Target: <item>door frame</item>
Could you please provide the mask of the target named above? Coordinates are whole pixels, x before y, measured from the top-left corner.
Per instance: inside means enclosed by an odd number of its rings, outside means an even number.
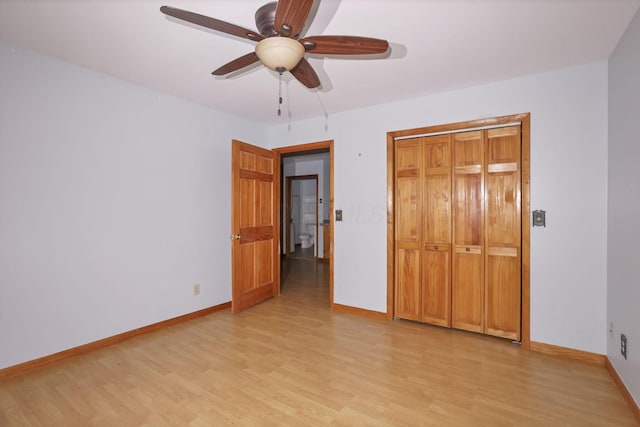
[[[318,253],[318,243],[317,239],[319,226],[318,221],[318,201],[319,197],[318,192],[318,174],[310,174],[312,175],[287,176],[286,179],[285,189],[286,205],[285,220],[282,227],[283,233],[281,234],[284,238],[285,242],[284,246],[285,250],[285,256],[288,257],[290,253],[290,248],[291,236],[289,235],[290,229],[290,223],[292,222],[291,211],[291,189],[292,181],[297,180],[315,180],[315,190],[316,200],[315,205],[316,221],[316,230],[315,234],[316,238],[314,250]],[[317,254],[315,258],[318,258]]]
[[[522,139],[521,144],[521,165],[522,169],[521,184],[521,230],[522,234],[521,251],[522,256],[521,285],[521,343],[523,348],[530,349],[530,211],[530,113],[522,113],[513,115],[445,124],[404,130],[387,132],[387,315],[390,319],[394,317],[395,277],[395,245],[394,232],[395,228],[394,205],[395,190],[394,185],[394,174],[395,170],[394,147],[395,138],[416,136],[428,134],[446,133],[505,125],[518,122],[521,126]]]
[[[275,163],[279,168],[281,164],[282,154],[301,153],[309,151],[325,149],[329,149],[329,235],[330,246],[329,267],[330,303],[330,307],[334,308],[334,220],[333,216],[334,208],[334,140],[327,140],[323,141],[302,144],[275,148],[270,149],[275,153]],[[277,189],[277,199],[281,201],[282,186],[279,182]],[[280,256],[282,252],[281,245],[278,249],[277,266],[279,272],[280,267]],[[280,215],[281,209],[277,209],[277,219],[279,225],[280,223]],[[281,284],[279,280],[278,285],[280,290]],[[280,232],[277,237],[280,241]]]

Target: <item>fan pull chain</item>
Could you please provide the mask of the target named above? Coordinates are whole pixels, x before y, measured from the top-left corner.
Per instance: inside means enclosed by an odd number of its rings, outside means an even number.
[[[291,129],[291,117],[292,117],[290,101],[291,99],[289,91],[290,84],[286,84],[285,89],[285,95],[287,98],[287,103],[286,108],[287,112],[288,124],[288,130],[290,133]]]
[[[315,92],[315,94],[319,104],[323,112],[325,121],[324,126],[325,133],[327,130],[328,132],[328,120],[329,116],[320,98],[318,91]]]
[[[282,95],[282,71],[280,71],[279,74],[279,103],[277,112],[278,116],[281,116],[282,112],[281,111],[281,107],[283,102]]]

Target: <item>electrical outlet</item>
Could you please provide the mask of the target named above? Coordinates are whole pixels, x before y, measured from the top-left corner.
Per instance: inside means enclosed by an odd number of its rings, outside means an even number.
[[[200,285],[201,284],[197,283],[193,285],[193,295],[196,296],[200,294]]]
[[[621,334],[621,353],[625,360],[627,359],[627,339],[625,334]]]

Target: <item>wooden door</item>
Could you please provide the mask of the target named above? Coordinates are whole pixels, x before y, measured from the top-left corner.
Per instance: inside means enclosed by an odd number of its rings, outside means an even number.
[[[395,180],[396,195],[395,199],[396,215],[395,221],[396,253],[395,280],[396,284],[395,305],[395,317],[412,320],[421,320],[421,231],[422,195],[420,165],[422,158],[422,148],[420,138],[397,141],[395,148],[395,157],[396,161]]]
[[[521,135],[520,126],[507,127],[487,130],[486,157],[487,161],[485,197],[485,252],[486,256],[485,297],[485,333],[514,340],[520,340],[521,300],[521,171],[520,163]]]
[[[422,259],[422,322],[449,327],[451,326],[451,224],[451,135],[439,135],[423,138],[424,199],[423,204],[423,233],[424,249]]]
[[[237,313],[279,293],[278,242],[278,195],[276,186],[279,185],[279,168],[271,151],[234,140],[232,144],[232,312]]]
[[[293,223],[292,208],[292,177],[288,176],[286,179],[285,191],[286,203],[285,221],[283,223],[284,232],[281,234],[286,237],[284,237],[284,245],[285,249],[284,252],[285,256],[289,256],[294,250],[296,248],[291,246],[292,238],[295,243],[295,238],[292,234]]]
[[[484,162],[484,145],[485,133],[481,130],[453,134],[453,235],[452,302],[452,327],[477,332],[484,332],[484,263],[483,242],[484,200],[483,196],[484,182],[483,166]]]
[[[322,261],[325,262],[329,262],[330,256],[330,245],[331,241],[330,232],[330,228],[329,224],[324,224],[322,225],[323,235],[323,248]]]

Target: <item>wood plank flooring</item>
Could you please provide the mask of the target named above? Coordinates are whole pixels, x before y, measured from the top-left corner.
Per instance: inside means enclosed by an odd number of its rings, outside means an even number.
[[[299,259],[316,260],[315,251],[314,245],[309,248],[303,248],[299,245],[296,245],[294,252],[289,253],[289,258],[295,259]]]
[[[279,426],[333,425],[338,426],[635,426],[633,415],[604,367],[526,351],[508,341],[404,321],[388,321],[329,311],[328,264],[289,259],[282,274],[287,279],[281,295],[235,316],[227,310],[151,333],[0,383],[0,426],[222,426],[226,425]]]

